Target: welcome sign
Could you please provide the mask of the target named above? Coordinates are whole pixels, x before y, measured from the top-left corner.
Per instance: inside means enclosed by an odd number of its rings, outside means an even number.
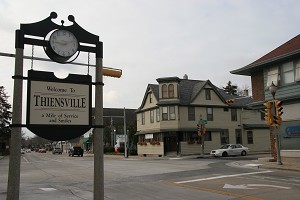
[[[89,85],[83,85],[67,83],[46,82],[40,81],[31,81],[30,114],[31,112],[30,124],[45,124],[68,125],[89,125]]]
[[[52,72],[45,72],[30,70],[28,72],[28,82],[27,125],[28,129],[35,133],[35,134],[47,139],[55,140],[72,139],[84,134],[91,126],[91,76],[87,75],[77,75],[71,74],[65,79],[57,79]],[[53,133],[48,133],[50,129]]]

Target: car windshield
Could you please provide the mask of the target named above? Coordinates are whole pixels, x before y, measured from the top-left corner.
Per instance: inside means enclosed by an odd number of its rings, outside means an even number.
[[[227,148],[231,145],[224,145],[219,149],[229,149]]]

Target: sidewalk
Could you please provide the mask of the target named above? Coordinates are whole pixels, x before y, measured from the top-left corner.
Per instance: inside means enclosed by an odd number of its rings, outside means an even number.
[[[263,157],[258,159],[258,163],[261,164],[261,168],[275,169],[288,170],[296,171],[300,171],[300,163],[298,162],[282,162],[282,165],[277,164],[277,162],[271,157]]]

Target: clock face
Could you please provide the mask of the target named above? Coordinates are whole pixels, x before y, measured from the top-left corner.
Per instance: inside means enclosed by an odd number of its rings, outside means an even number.
[[[76,38],[73,33],[70,32],[65,30],[55,30],[51,35],[49,40],[50,42],[50,46],[55,53],[60,56],[65,57],[70,57],[76,53],[78,49],[78,42]]]

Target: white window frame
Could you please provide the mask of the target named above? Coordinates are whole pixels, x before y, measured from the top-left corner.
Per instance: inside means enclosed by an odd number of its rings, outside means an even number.
[[[150,123],[154,123],[154,110],[150,110]]]
[[[168,120],[168,108],[169,107],[165,106],[163,107],[162,108],[162,119],[163,121]]]
[[[156,111],[156,121],[159,122],[160,120],[160,108],[157,108]]]
[[[296,82],[295,81],[295,74],[293,62],[291,62],[293,61],[282,64],[281,69],[281,83],[284,85],[292,83]]]
[[[141,117],[142,125],[146,124],[145,123],[145,112],[143,112],[141,113]]]
[[[169,106],[169,119],[171,120],[175,120],[176,119],[176,115],[175,106]]]
[[[268,69],[267,76],[267,87],[271,86],[272,82],[276,85],[278,85],[278,79],[279,73],[278,66],[274,66],[276,67],[272,67]]]
[[[300,60],[298,60],[295,64],[295,81],[300,81]]]

